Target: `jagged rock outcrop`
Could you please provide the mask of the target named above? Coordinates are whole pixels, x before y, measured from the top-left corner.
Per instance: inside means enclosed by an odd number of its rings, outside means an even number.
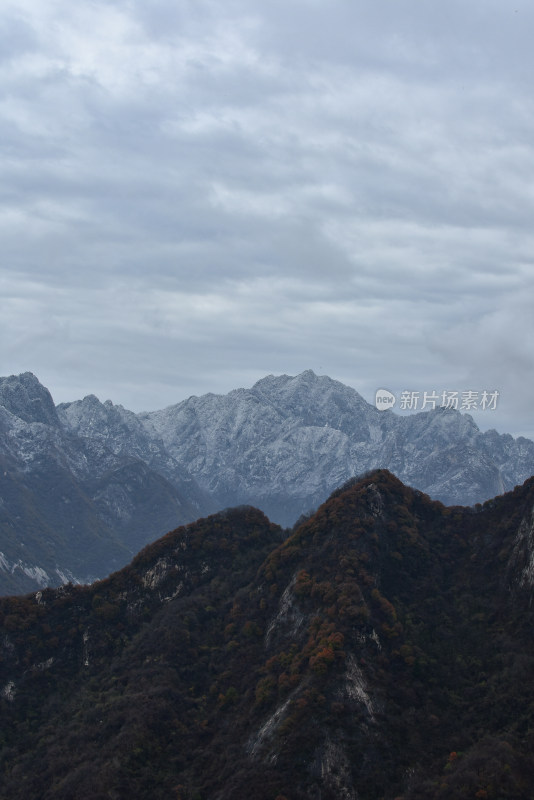
[[[0,407],[14,416],[27,423],[40,423],[54,427],[60,427],[55,406],[49,391],[43,386],[39,382],[32,373],[27,372],[17,376],[0,378]]]

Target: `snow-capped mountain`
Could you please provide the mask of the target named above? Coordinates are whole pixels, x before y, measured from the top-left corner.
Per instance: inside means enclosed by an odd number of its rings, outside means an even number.
[[[307,371],[297,376],[267,376],[249,389],[239,389],[222,396],[211,394],[195,397],[168,408],[139,416],[151,436],[161,438],[168,452],[181,464],[223,505],[247,503],[259,506],[273,520],[287,526],[323,501],[332,490],[351,477],[373,468],[388,468],[408,484],[447,504],[473,505],[512,488],[534,473],[534,442],[491,431],[482,433],[470,416],[451,409],[439,409],[407,416],[377,410],[353,389],[337,381]]]
[[[105,437],[105,418],[117,419],[121,412],[102,406],[106,413],[98,415],[101,404],[91,397],[81,403],[94,411],[93,417],[99,423],[88,427],[89,435],[78,435],[64,423],[66,410],[56,410],[50,394],[31,373],[0,379],[0,594],[29,591],[47,585],[58,585],[67,581],[87,582],[106,575],[125,564],[141,547],[180,523],[191,521],[212,509],[194,480],[176,465],[172,482],[137,452],[129,435],[130,450],[117,444],[112,449]],[[137,423],[141,435],[137,450],[144,450],[143,430]]]
[[[299,516],[315,508],[348,479],[374,468],[388,468],[408,484],[447,504],[473,505],[512,488],[534,474],[534,442],[491,431],[482,433],[469,415],[442,409],[406,416],[378,411],[353,389],[333,379],[307,371],[297,376],[267,376],[248,389],[237,389],[226,395],[209,394],[191,398],[160,411],[136,414],[108,401],[101,403],[94,395],[55,407],[49,392],[31,373],[0,379],[0,593],[24,591],[69,580],[86,581],[103,576],[126,563],[137,550],[172,528],[222,508],[244,504],[259,506],[274,522],[291,527]]]

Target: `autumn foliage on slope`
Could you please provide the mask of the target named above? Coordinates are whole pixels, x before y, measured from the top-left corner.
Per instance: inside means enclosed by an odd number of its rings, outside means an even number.
[[[231,510],[178,529],[144,550],[127,568],[90,587],[69,587],[0,601],[1,798],[179,798],[186,800],[341,798],[406,798],[525,798],[534,796],[532,749],[534,653],[529,572],[534,481],[477,509],[448,508],[407,487],[383,469],[347,484],[293,531],[284,532],[250,507]]]

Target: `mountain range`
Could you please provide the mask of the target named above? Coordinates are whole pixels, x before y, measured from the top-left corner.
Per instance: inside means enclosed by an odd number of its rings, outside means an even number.
[[[94,585],[47,588],[25,597],[0,598],[0,800],[119,800],[125,797],[186,800],[525,800],[534,796],[534,639],[534,479],[476,508],[448,507],[403,484],[387,470],[376,470],[339,488],[316,512],[288,533],[249,505],[227,510],[178,528],[144,549],[128,566]]]
[[[182,522],[190,521],[214,508],[210,500],[186,471],[175,465],[173,483],[167,480],[162,470],[151,468],[148,460],[118,445],[115,449],[102,441],[104,435],[95,428],[93,436],[76,436],[64,425],[49,393],[31,373],[0,379],[0,592],[4,594],[30,591],[46,585],[58,585],[68,581],[89,582],[127,563],[141,547]],[[159,456],[157,441],[147,442],[140,425],[136,440],[140,449],[145,445],[155,463]],[[103,405],[107,425],[116,420],[118,439],[120,435],[119,411]],[[94,398],[85,398],[86,407],[102,405]],[[161,458],[171,460],[165,453]]]
[[[334,489],[351,477],[374,468],[388,468],[407,483],[448,504],[471,505],[507,491],[534,474],[534,442],[493,431],[481,432],[470,416],[448,408],[404,416],[378,411],[353,389],[327,377],[307,371],[297,376],[267,376],[249,389],[237,389],[226,395],[209,394],[190,398],[160,411],[136,414],[108,401],[102,403],[93,395],[56,407],[49,392],[31,372],[0,379],[0,594],[30,591],[68,581],[87,583],[125,565],[140,548],[175,527],[227,507],[248,503],[259,508],[277,523],[287,528],[322,503]]]

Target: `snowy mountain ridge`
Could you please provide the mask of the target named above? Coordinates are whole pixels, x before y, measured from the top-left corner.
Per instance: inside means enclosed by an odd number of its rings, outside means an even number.
[[[229,504],[249,503],[259,506],[273,520],[286,525],[324,500],[332,490],[351,477],[374,468],[388,468],[405,482],[448,504],[471,505],[510,489],[534,473],[534,443],[527,439],[501,435],[495,431],[481,432],[470,415],[450,409],[437,409],[407,416],[377,410],[353,389],[337,381],[307,371],[297,376],[267,376],[247,390],[240,389],[223,396],[210,394],[189,399],[160,411],[138,415],[151,435],[160,437],[170,455],[186,466],[199,483],[221,502]]]
[[[178,465],[174,465],[172,482],[166,478],[162,464],[153,470],[148,462],[161,456],[156,442],[148,441],[134,414],[123,410],[125,419],[137,430],[137,439],[122,420],[122,412],[91,397],[83,401],[88,434],[78,436],[61,419],[61,408],[56,409],[49,393],[30,372],[0,379],[0,594],[24,592],[69,581],[86,583],[106,575],[124,565],[146,544],[181,523],[188,522],[212,510],[209,500],[191,477]],[[113,438],[107,435],[101,409],[116,423]],[[121,445],[120,434],[128,440],[129,447]]]
[[[236,389],[225,395],[208,394],[187,399],[162,410],[137,414],[109,401],[102,403],[93,395],[55,407],[49,391],[30,373],[0,379],[0,593],[28,591],[48,581],[56,585],[64,575],[83,582],[102,576],[126,563],[136,551],[170,529],[220,509],[238,505],[254,505],[285,528],[316,507],[348,479],[375,468],[387,468],[406,483],[449,505],[471,505],[507,491],[534,474],[534,442],[493,431],[482,433],[469,415],[445,408],[406,416],[379,411],[350,387],[309,370],[295,376],[266,376],[248,389]]]

